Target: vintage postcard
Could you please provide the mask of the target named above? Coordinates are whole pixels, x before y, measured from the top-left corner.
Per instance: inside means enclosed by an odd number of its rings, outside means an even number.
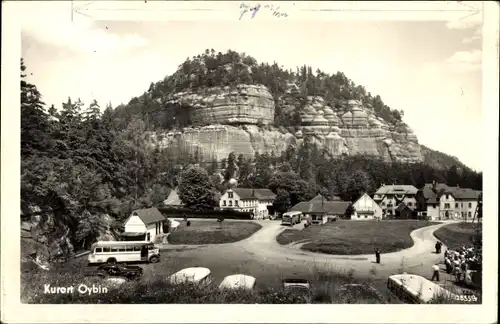
[[[146,323],[489,323],[496,322],[498,179],[498,3],[490,2],[440,1],[428,2],[84,1],[3,2],[2,33],[2,321],[9,323],[78,323],[83,322]]]

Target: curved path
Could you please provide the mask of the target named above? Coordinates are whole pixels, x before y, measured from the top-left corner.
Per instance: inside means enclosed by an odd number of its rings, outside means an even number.
[[[337,272],[348,271],[354,268],[356,275],[384,277],[403,271],[419,274],[430,274],[432,265],[438,260],[442,261],[442,255],[434,254],[434,246],[436,239],[433,234],[435,230],[447,224],[447,222],[417,229],[410,234],[414,242],[412,247],[397,252],[381,254],[381,264],[375,264],[374,254],[360,255],[332,255],[302,250],[296,248],[280,245],[275,238],[283,231],[290,227],[284,227],[278,222],[268,221],[254,221],[263,227],[248,238],[234,243],[199,245],[161,245],[162,250],[201,249],[208,254],[210,250],[224,256],[247,254],[267,264],[279,265],[285,263],[302,263],[309,268],[313,267]]]

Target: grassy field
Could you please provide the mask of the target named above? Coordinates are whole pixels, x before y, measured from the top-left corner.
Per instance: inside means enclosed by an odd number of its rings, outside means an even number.
[[[178,229],[169,235],[168,240],[169,244],[190,244],[194,245],[203,244],[216,244],[236,242],[247,238],[260,229],[261,225],[252,222],[224,220],[221,225],[215,218],[214,220],[191,220],[191,224],[188,228],[185,222],[181,221]]]
[[[456,223],[443,226],[433,233],[441,241],[450,249],[455,250],[465,245],[470,247],[471,243],[471,237],[475,232],[475,228],[478,224],[466,223]]]
[[[293,242],[306,243],[300,247],[305,250],[330,254],[345,255],[367,254],[374,253],[374,248],[379,248],[382,253],[395,252],[399,250],[411,247],[414,243],[409,234],[414,230],[423,227],[438,224],[433,222],[425,221],[399,220],[371,221],[361,221],[341,220],[336,222],[328,223],[324,225],[316,226],[310,226],[299,231],[288,229],[281,233],[277,238],[278,243],[285,245]]]

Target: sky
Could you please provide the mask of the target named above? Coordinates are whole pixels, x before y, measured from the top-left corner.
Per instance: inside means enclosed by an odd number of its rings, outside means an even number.
[[[141,94],[148,89],[151,82],[156,82],[173,73],[186,58],[200,54],[208,48],[223,52],[230,49],[253,56],[260,62],[277,62],[287,69],[306,64],[328,73],[342,72],[355,83],[363,86],[373,95],[380,95],[383,101],[392,108],[405,111],[403,120],[413,129],[421,144],[457,157],[473,169],[482,170],[482,147],[476,143],[481,133],[482,117],[482,66],[481,15],[461,20],[422,21],[310,20],[306,22],[290,19],[253,21],[248,19],[240,20],[127,21],[82,19],[72,23],[67,14],[56,19],[56,10],[67,13],[69,2],[55,2],[48,11],[47,2],[27,16],[22,25],[22,56],[28,69],[28,79],[37,86],[46,104],[58,107],[69,98],[81,98],[87,105],[95,98],[103,109],[109,101],[115,106]]]

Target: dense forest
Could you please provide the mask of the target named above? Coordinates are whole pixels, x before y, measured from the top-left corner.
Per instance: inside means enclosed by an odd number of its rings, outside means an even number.
[[[276,65],[258,65],[251,57],[230,52],[223,55],[208,51],[203,55],[187,60],[175,74],[154,85],[142,96],[134,99],[126,106],[101,108],[96,100],[88,104],[70,98],[58,108],[46,106],[37,87],[26,80],[26,66],[21,58],[21,217],[25,219],[36,213],[53,215],[56,225],[68,229],[73,246],[83,248],[94,241],[102,228],[102,215],[109,215],[117,220],[123,220],[136,208],[160,205],[173,187],[189,188],[188,182],[182,183],[179,179],[196,179],[202,176],[212,199],[225,189],[230,179],[236,179],[240,187],[269,188],[278,195],[274,206],[279,210],[285,210],[295,203],[311,198],[319,192],[330,198],[333,194],[351,202],[364,192],[373,193],[382,184],[412,184],[421,187],[423,183],[432,181],[445,182],[449,185],[481,189],[482,175],[455,163],[444,169],[424,164],[387,163],[377,158],[362,156],[346,156],[334,158],[311,143],[307,136],[300,147],[291,147],[285,152],[257,152],[252,160],[234,152],[222,161],[202,161],[199,156],[144,145],[144,131],[172,126],[171,111],[161,110],[161,102],[156,99],[193,86],[208,86],[216,84],[265,83],[276,96],[282,92],[284,83],[294,80],[300,82],[303,95],[322,94],[334,103],[338,97],[360,96],[364,100],[370,100],[372,105],[385,119],[400,120],[401,115],[384,105],[378,96],[373,98],[360,86],[347,91],[339,85],[351,83],[341,73],[331,77],[318,71],[315,77],[306,66],[295,73],[281,69]],[[252,74],[241,67],[224,74],[220,64],[229,64],[234,67],[240,66],[239,61],[251,68]],[[203,205],[208,208],[215,204],[204,201]],[[280,123],[280,114],[278,110],[275,119]],[[156,118],[154,114],[166,114],[161,118]]]

